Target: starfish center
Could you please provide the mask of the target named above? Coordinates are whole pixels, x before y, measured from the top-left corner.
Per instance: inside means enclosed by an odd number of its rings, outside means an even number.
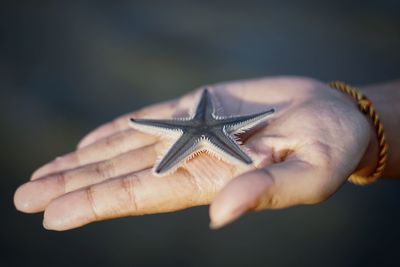
[[[202,148],[221,159],[233,164],[251,164],[252,160],[240,147],[235,138],[231,134],[240,131],[244,131],[263,121],[270,114],[275,111],[272,109],[255,114],[235,117],[222,117],[214,115],[215,109],[211,98],[206,88],[202,94],[192,119],[171,119],[163,120],[141,119],[131,119],[131,126],[137,129],[151,134],[175,136],[178,129],[181,134],[159,162],[154,167],[154,173],[158,175],[163,175],[174,170],[184,163],[187,159],[192,158],[194,153],[199,150],[199,144],[204,144]],[[198,142],[202,140],[207,142]]]

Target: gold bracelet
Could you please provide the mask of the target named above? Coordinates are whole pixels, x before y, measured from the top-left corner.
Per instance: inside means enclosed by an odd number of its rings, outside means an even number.
[[[384,132],[383,126],[379,119],[379,118],[372,103],[366,96],[362,94],[356,89],[342,82],[338,81],[334,81],[329,83],[330,87],[338,90],[349,95],[356,100],[359,108],[361,112],[370,117],[372,121],[378,140],[379,151],[378,158],[378,162],[375,170],[370,176],[366,177],[361,176],[353,174],[349,177],[349,181],[357,185],[364,185],[372,183],[376,181],[382,174],[386,165],[387,159],[387,145]]]

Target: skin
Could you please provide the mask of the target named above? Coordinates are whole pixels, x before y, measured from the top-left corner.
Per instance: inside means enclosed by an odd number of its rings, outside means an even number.
[[[262,111],[273,107],[276,111],[268,121],[268,125],[244,137],[243,149],[255,160],[252,166],[236,166],[218,160],[206,154],[200,154],[173,173],[163,177],[156,177],[150,172],[158,156],[170,145],[171,141],[139,132],[129,127],[129,118],[170,118],[174,116],[187,116],[197,101],[201,88],[178,99],[148,107],[120,117],[96,129],[81,140],[76,151],[58,158],[35,171],[30,181],[20,186],[15,193],[14,200],[17,209],[27,213],[44,212],[44,228],[54,230],[66,230],[82,226],[92,222],[114,218],[175,211],[195,206],[210,204],[210,227],[219,228],[237,219],[248,211],[285,208],[296,205],[321,203],[336,192],[352,173],[367,175],[373,172],[377,158],[377,140],[369,119],[359,111],[354,100],[339,91],[331,89],[324,83],[309,78],[295,77],[276,77],[262,79],[231,82],[207,86],[221,107],[220,115],[244,115]],[[390,84],[370,86],[362,89],[375,105],[384,123],[390,151],[385,178],[399,178],[400,146],[396,136],[400,136],[399,114],[400,82]]]

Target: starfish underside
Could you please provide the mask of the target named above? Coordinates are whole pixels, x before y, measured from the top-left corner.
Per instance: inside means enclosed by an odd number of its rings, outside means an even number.
[[[172,145],[162,158],[154,166],[153,170],[156,175],[164,175],[174,171],[188,160],[194,157],[199,153],[204,151],[220,159],[232,164],[251,164],[252,160],[240,147],[238,143],[237,135],[246,131],[263,121],[275,110],[273,109],[250,115],[231,117],[216,116],[213,102],[207,89],[204,89],[194,113],[191,117],[165,120],[141,119],[131,119],[131,126],[136,129],[151,134],[175,138],[176,142]]]

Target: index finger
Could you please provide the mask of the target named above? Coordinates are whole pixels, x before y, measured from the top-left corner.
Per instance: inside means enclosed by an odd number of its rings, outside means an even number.
[[[79,227],[92,222],[119,217],[175,211],[189,207],[204,204],[208,199],[201,193],[200,186],[197,185],[196,178],[184,170],[180,170],[171,175],[162,178],[154,176],[149,168],[143,171],[90,186],[81,190],[75,191],[62,196],[56,199],[47,206],[44,216],[44,226],[48,229],[61,231]]]

